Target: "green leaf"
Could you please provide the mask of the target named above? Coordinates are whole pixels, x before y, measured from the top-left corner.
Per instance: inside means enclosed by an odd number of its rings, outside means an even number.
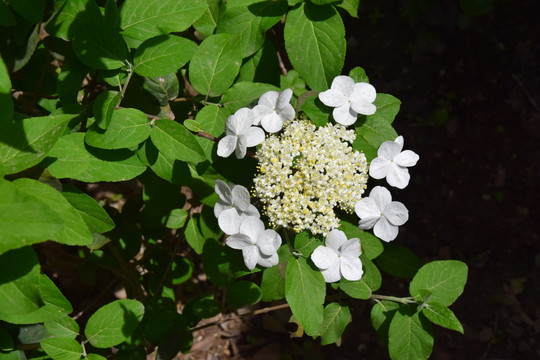
[[[371,322],[379,337],[387,346],[388,344],[388,334],[391,321],[394,315],[399,308],[403,306],[396,302],[388,301],[384,300],[374,304],[371,312],[370,317]]]
[[[40,344],[45,352],[54,360],[80,360],[82,353],[83,353],[81,345],[75,340],[73,338],[65,337],[55,337],[53,338],[49,338],[42,340]]]
[[[7,27],[12,26],[16,24],[16,21],[8,6],[5,2],[1,1],[0,2],[0,26],[4,26]],[[0,62],[2,61],[0,58]]]
[[[383,252],[384,248],[380,240],[375,236],[369,232],[362,230],[356,225],[352,224],[349,220],[342,219],[339,229],[346,234],[348,239],[357,238],[361,239],[361,248],[362,252],[368,259],[372,260],[378,257]],[[354,221],[356,222],[356,218]]]
[[[407,248],[401,246],[390,244],[386,244],[384,251],[375,261],[378,267],[389,274],[397,277],[406,278],[412,278],[421,266],[421,261],[419,257]]]
[[[302,5],[289,11],[285,24],[284,33],[285,44],[288,56],[295,69],[312,89],[316,91],[322,91],[328,89],[334,77],[340,74],[344,63],[346,47],[345,34],[345,29],[341,18],[332,5],[318,6],[307,3],[303,3]]]
[[[301,106],[302,110],[312,122],[318,126],[324,126],[328,123],[333,119],[332,114],[332,110],[321,102],[317,94],[305,98],[305,102]]]
[[[128,55],[126,44],[120,34],[110,25],[104,22],[98,23],[87,23],[80,26],[74,30],[73,42],[73,46],[75,53],[81,62],[96,69],[105,70],[117,69],[124,66]]]
[[[56,212],[45,202],[31,194],[19,189],[17,186],[10,182],[4,180],[0,180],[0,230],[0,254],[4,253],[9,250],[44,241],[54,237],[63,229],[64,221],[60,215]]]
[[[392,360],[413,359],[427,359],[431,353],[434,341],[431,324],[419,313],[411,309],[402,308],[395,313],[390,323],[389,332],[389,352]]]
[[[204,36],[208,36],[212,35],[217,25],[219,16],[221,0],[206,0],[207,7],[202,15],[193,25],[196,30]]]
[[[153,77],[144,77],[142,80],[142,85],[144,90],[146,90],[146,94],[152,102],[157,104],[160,106],[167,106],[169,102],[177,98],[180,88],[179,82],[176,73],[169,73],[161,76]]]
[[[361,0],[342,0],[341,2],[336,5],[340,7],[348,12],[350,16],[355,17],[353,18],[358,18],[358,13],[359,1]]]
[[[42,20],[44,12],[45,6],[45,0],[6,0],[12,7],[12,9],[23,17],[27,21],[32,24],[37,24]]]
[[[187,185],[191,180],[191,176],[189,168],[185,162],[177,160],[172,156],[165,155],[159,152],[151,140],[147,140],[141,147],[137,153],[137,154],[143,163],[150,167],[155,174],[173,184],[182,185]]]
[[[239,251],[223,245],[215,239],[210,238],[205,241],[202,256],[203,270],[213,284],[220,287],[226,287],[237,277],[251,273],[250,271],[246,271],[245,265],[241,251]],[[257,267],[253,272],[259,271]]]
[[[143,328],[144,335],[147,340],[154,344],[158,342],[177,327],[186,328],[188,325],[184,314],[178,314],[174,301],[170,299],[161,297],[162,298],[151,298],[145,302],[145,314],[141,325]],[[184,313],[187,306],[183,310]]]
[[[102,93],[94,100],[93,106],[93,110],[95,122],[101,129],[106,130],[109,126],[116,107],[119,104],[121,96],[120,92],[110,90]]]
[[[50,207],[55,212],[59,214],[64,221],[64,225],[62,229],[49,239],[68,245],[87,245],[92,243],[93,239],[83,219],[77,210],[56,190],[50,186],[35,180],[26,178],[21,178],[12,182],[19,190],[31,196],[38,198]]]
[[[336,2],[336,0],[310,0],[311,3],[318,5],[325,5],[330,4],[334,2]]]
[[[48,155],[44,162],[48,170],[57,178],[70,178],[86,182],[115,181],[125,181],[133,178],[139,175],[146,170],[146,166],[139,161],[135,153],[127,150],[104,150],[85,147],[84,140],[85,133],[73,133],[60,138]]]
[[[202,254],[204,245],[206,240],[200,232],[198,225],[199,221],[198,217],[192,217],[189,221],[186,228],[185,232],[185,236],[188,243],[197,254]]]
[[[275,300],[279,300],[285,297],[285,284],[286,270],[289,258],[292,256],[291,251],[288,245],[284,244],[277,251],[279,258],[279,264],[270,268],[264,269],[261,282],[261,289],[263,293],[262,300],[266,302]]]
[[[286,273],[286,286],[285,291],[286,299],[290,306],[293,314],[300,322],[308,335],[314,336],[318,333],[323,321],[324,310],[323,305],[326,293],[326,285],[321,272],[312,265],[307,263],[304,258],[297,258],[291,257],[288,263]]]
[[[151,132],[151,137],[152,141],[161,153],[172,158],[192,163],[198,163],[206,160],[203,150],[195,138],[196,137],[182,125],[174,121],[167,119],[159,119],[154,125]]]
[[[435,302],[428,301],[422,309],[422,314],[430,321],[435,324],[443,327],[449,329],[457,331],[463,334],[463,327],[460,322],[451,310],[447,307],[439,303]]]
[[[173,32],[181,32],[185,30],[202,15],[207,8],[205,0],[151,0],[142,2],[138,0],[126,0],[123,4],[120,12],[123,35],[137,40],[142,42],[152,37]]]
[[[410,284],[409,289],[410,295],[416,298],[420,295],[420,290],[426,290],[432,293],[430,299],[430,301],[439,303],[446,306],[450,305],[462,294],[467,278],[468,269],[466,264],[460,261],[452,260],[434,261],[422,266],[413,279]]]
[[[47,23],[45,27],[46,31],[51,35],[58,37],[64,40],[72,40],[74,29],[86,23],[101,23],[103,20],[101,13],[95,1],[93,0],[70,0],[64,2]]]
[[[226,120],[229,114],[228,111],[219,106],[209,105],[201,109],[197,114],[195,119],[200,125],[201,130],[217,138],[219,138],[224,132]],[[202,138],[198,138],[201,146],[207,158],[211,158],[212,151],[217,145],[216,143],[208,139]]]
[[[382,280],[380,273],[375,265],[369,260],[365,254],[361,254],[360,258],[363,266],[364,272],[361,279],[357,281],[349,281],[343,278],[339,283],[339,288],[345,292],[348,295],[354,298],[361,299],[369,299],[373,292],[380,288]]]
[[[320,236],[313,236],[309,231],[304,231],[297,234],[294,239],[294,248],[299,252],[305,257],[309,257],[314,250],[319,246],[324,245],[324,243]]]
[[[138,301],[126,299],[124,300],[117,300],[103,306],[94,313],[89,319],[85,328],[85,335],[90,344],[98,348],[106,348],[117,345],[128,339],[131,334],[137,327],[143,318],[144,312],[144,305]]]
[[[233,85],[224,95],[221,102],[230,113],[234,113],[239,109],[247,106],[256,105],[256,103],[262,94],[269,91],[280,91],[280,89],[270,84],[245,82],[240,82]]]
[[[0,318],[7,322],[15,324],[33,324],[61,318],[72,311],[71,305],[46,275],[40,275],[38,259],[31,247],[20,248],[0,255],[0,301],[2,305],[0,309]]]
[[[42,340],[46,338],[50,337],[50,335],[43,324],[34,324],[32,325],[20,326],[19,332],[17,338],[21,344],[25,344],[38,343]]]
[[[75,339],[79,333],[79,326],[76,321],[68,316],[63,317],[55,320],[45,322],[44,325],[48,332],[52,335],[56,337],[63,337]]]
[[[62,135],[69,121],[75,117],[74,115],[56,115],[52,116],[27,118],[0,126],[0,162],[3,166],[5,174],[13,174],[29,168],[39,163],[53,147],[57,141]]]
[[[79,213],[91,232],[94,233],[103,233],[112,230],[115,226],[115,224],[101,205],[92,198],[73,186],[68,185],[64,185],[62,194],[67,200]]]
[[[98,354],[92,353],[88,353],[90,354],[87,354],[86,360],[106,360],[108,359]]]
[[[62,67],[60,74],[58,74],[57,90],[59,99],[63,105],[72,104],[76,104],[80,101],[78,98],[82,83],[91,70],[88,66],[84,64],[75,57],[68,57]]]
[[[175,72],[187,63],[191,59],[197,48],[197,43],[182,37],[171,35],[159,35],[143,42],[137,49],[134,54],[134,71],[140,75],[145,76],[158,76],[169,73]]]
[[[226,298],[228,306],[232,309],[237,309],[246,305],[253,305],[257,303],[261,300],[262,296],[262,291],[255,283],[247,281],[236,281],[229,285],[227,289],[227,298]]]
[[[286,12],[288,6],[285,0],[270,1],[250,0],[235,0],[227,2],[226,9],[220,16],[216,32],[231,34],[238,37],[242,56],[244,58],[253,54],[262,47],[265,39],[265,32],[278,22]]]
[[[233,83],[239,71],[242,60],[241,51],[237,38],[229,34],[217,34],[207,38],[202,42],[191,60],[189,67],[189,75],[191,83],[194,89],[200,93],[212,97],[222,95]]]
[[[194,326],[202,319],[212,318],[221,312],[221,309],[218,302],[215,300],[213,295],[209,294],[203,294],[195,297],[189,300],[186,305],[182,311],[182,313],[189,321],[191,326]]]
[[[182,228],[184,225],[186,221],[188,216],[188,212],[186,210],[180,209],[173,209],[170,214],[168,218],[165,226],[170,229],[175,229]]]
[[[85,142],[91,146],[103,149],[117,149],[128,148],[136,146],[145,140],[150,136],[151,128],[150,122],[146,115],[139,110],[132,108],[121,108],[113,111],[108,128],[104,131],[99,127],[97,123],[93,124],[88,130],[85,137]]]
[[[352,78],[356,83],[361,82],[369,83],[369,79],[366,74],[364,69],[360,67],[355,67],[350,71],[348,76]]]
[[[0,109],[3,109],[0,113],[0,127],[2,123],[11,122],[13,115],[13,111],[14,107],[11,92],[11,87],[12,89],[10,78],[5,64],[0,55]],[[8,10],[6,5],[6,9]]]
[[[276,86],[280,84],[280,75],[279,60],[275,46],[269,38],[266,38],[262,48],[260,49],[254,54],[247,58],[245,58],[235,83],[244,82],[251,82],[272,84]]]
[[[343,305],[333,302],[325,306],[323,323],[320,331],[321,341],[321,345],[326,345],[334,343],[340,339],[346,327],[352,320],[349,308],[347,305]]]
[[[172,264],[170,275],[172,285],[177,285],[182,283],[188,280],[192,275],[194,266],[192,262],[186,258],[182,257],[178,258],[178,256]]]

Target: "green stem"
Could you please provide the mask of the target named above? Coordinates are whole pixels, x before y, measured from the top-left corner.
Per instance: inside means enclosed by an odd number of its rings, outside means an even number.
[[[375,294],[371,294],[370,298],[376,301],[381,300],[386,300],[400,303],[405,304],[417,304],[418,302],[416,301],[411,297],[400,298],[400,297],[381,295]]]

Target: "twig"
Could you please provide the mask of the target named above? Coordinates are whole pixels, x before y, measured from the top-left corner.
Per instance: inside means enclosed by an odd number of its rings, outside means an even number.
[[[419,302],[415,301],[412,297],[401,298],[392,296],[373,294],[369,297],[375,301],[380,300],[387,300],[404,304],[416,304]]]

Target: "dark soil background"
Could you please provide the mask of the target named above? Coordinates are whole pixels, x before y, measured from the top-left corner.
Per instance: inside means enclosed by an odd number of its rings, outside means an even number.
[[[469,267],[469,279],[464,293],[451,308],[464,325],[465,335],[441,328],[435,328],[435,343],[431,359],[540,359],[540,246],[538,228],[540,168],[540,50],[539,1],[497,1],[485,14],[467,14],[458,0],[425,1],[403,0],[399,1],[362,1],[359,18],[346,20],[348,47],[344,75],[355,66],[363,66],[377,91],[392,94],[402,101],[401,111],[394,124],[399,134],[405,137],[405,147],[420,154],[420,162],[411,170],[412,180],[407,189],[393,192],[394,198],[404,203],[410,211],[410,219],[394,243],[410,248],[425,261],[455,259],[466,262]],[[363,302],[353,312],[353,323],[347,330],[341,346],[320,347],[306,338],[289,340],[288,336],[277,337],[247,357],[257,359],[323,358],[328,359],[388,359],[387,349],[377,337],[369,322],[370,305]],[[377,293],[407,296],[408,282],[383,275],[383,289]],[[489,2],[464,0],[469,6]]]

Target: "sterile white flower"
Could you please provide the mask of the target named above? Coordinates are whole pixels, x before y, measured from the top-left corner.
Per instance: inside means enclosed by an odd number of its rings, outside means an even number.
[[[355,206],[355,212],[360,219],[359,226],[362,229],[373,229],[374,234],[382,240],[386,242],[392,241],[397,237],[398,231],[398,227],[404,224],[408,219],[408,210],[401,202],[393,201],[389,190],[380,186],[376,186],[371,191],[369,197],[366,197],[357,202]]]
[[[334,107],[333,114],[335,121],[345,126],[353,125],[356,122],[358,114],[371,115],[376,112],[376,107],[373,103],[376,97],[376,90],[371,84],[362,82],[356,84],[351,77],[341,75],[334,78],[330,89],[320,93],[319,98],[322,103],[330,107]]]
[[[222,157],[227,157],[234,152],[238,159],[244,158],[247,147],[255,146],[264,141],[265,137],[264,131],[257,127],[252,126],[255,120],[254,114],[252,110],[247,108],[242,108],[227,118],[225,129],[226,136],[219,141],[218,145],[217,154]]]
[[[231,235],[238,232],[240,224],[245,217],[250,216],[261,217],[256,207],[250,204],[250,198],[249,191],[244,187],[240,185],[228,184],[218,179],[215,183],[215,190],[219,197],[219,198],[214,207],[214,212],[221,230],[227,234]]]
[[[401,151],[403,150],[404,140],[402,136],[398,136],[394,141],[385,141],[378,149],[377,157],[371,161],[369,172],[370,176],[376,179],[386,178],[389,185],[402,189],[408,185],[410,178],[409,172],[407,168],[415,165],[419,159],[419,155],[410,150]]]
[[[325,240],[325,246],[320,246],[315,249],[311,255],[311,259],[320,270],[326,282],[334,282],[338,281],[343,277],[348,280],[353,281],[361,279],[363,272],[360,258],[361,252],[360,240],[358,238],[348,239],[342,231],[335,229],[330,231]]]
[[[270,91],[263,94],[260,98],[257,105],[252,109],[255,115],[255,120],[254,125],[261,125],[267,133],[274,133],[280,131],[285,123],[294,119],[295,117],[295,111],[290,102],[293,93],[291,89],[287,89],[282,92]]]
[[[270,267],[278,264],[279,260],[277,253],[282,241],[280,236],[276,231],[269,229],[265,230],[263,222],[258,217],[248,216],[242,222],[239,229],[239,233],[229,236],[225,243],[232,248],[242,250],[244,261],[246,266],[249,270],[253,270],[257,264],[264,267]]]

